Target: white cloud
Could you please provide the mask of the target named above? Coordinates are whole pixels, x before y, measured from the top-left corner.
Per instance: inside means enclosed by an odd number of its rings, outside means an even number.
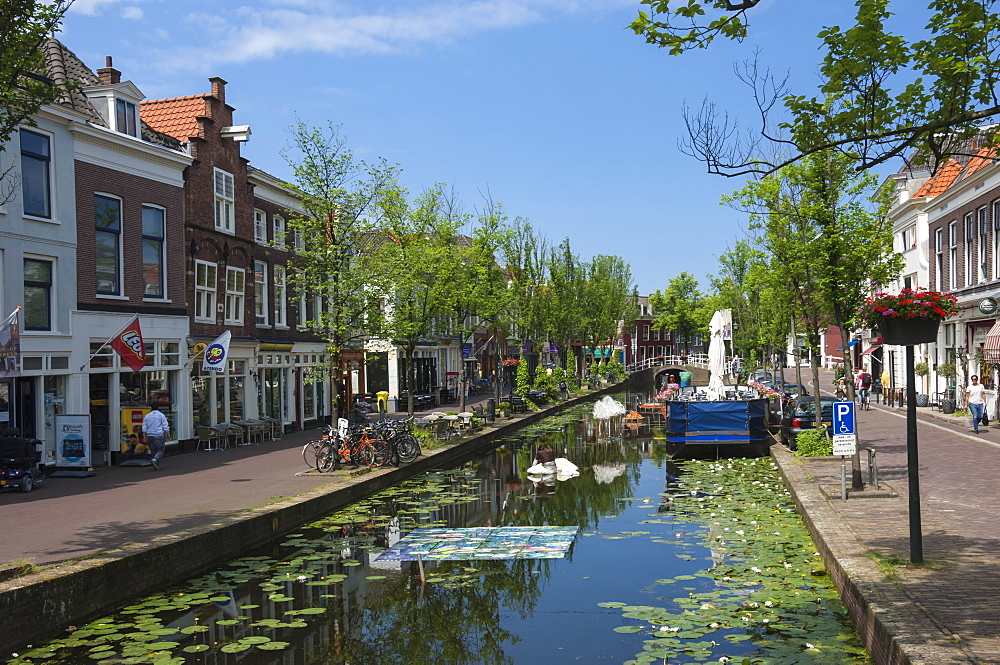
[[[130,6],[123,9],[122,14],[122,18],[132,20],[140,20],[144,17],[144,13],[142,9],[134,6]]]
[[[272,59],[287,52],[312,52],[324,54],[380,54],[403,53],[427,46],[441,46],[485,32],[566,19],[567,15],[591,12],[604,12],[634,6],[634,0],[480,0],[476,1],[446,0],[430,3],[395,0],[385,0],[373,11],[370,4],[361,2],[324,4],[305,0],[269,0],[266,5],[245,5],[224,15],[193,13],[185,17],[185,21],[199,26],[200,43],[186,48],[176,44],[161,56],[161,62],[170,66],[208,70],[221,63]],[[115,0],[85,0],[91,3],[111,2]]]
[[[71,13],[77,13],[91,16],[100,14],[105,8],[109,8],[113,5],[127,3],[134,4],[135,0],[75,0],[68,11]],[[126,18],[134,18],[127,15],[132,6],[124,10],[122,15]]]

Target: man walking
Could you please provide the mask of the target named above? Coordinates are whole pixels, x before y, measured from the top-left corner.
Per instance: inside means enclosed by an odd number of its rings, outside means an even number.
[[[160,470],[159,463],[165,451],[165,442],[170,432],[169,422],[164,414],[159,410],[159,406],[155,404],[143,420],[142,429],[145,435],[147,445],[153,454],[151,461],[154,470]]]

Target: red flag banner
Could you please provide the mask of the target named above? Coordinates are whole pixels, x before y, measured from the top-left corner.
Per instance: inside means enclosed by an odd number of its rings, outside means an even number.
[[[140,371],[147,363],[138,316],[136,316],[132,322],[127,326],[114,338],[110,341],[110,345],[121,357],[124,363],[128,365],[134,373]]]

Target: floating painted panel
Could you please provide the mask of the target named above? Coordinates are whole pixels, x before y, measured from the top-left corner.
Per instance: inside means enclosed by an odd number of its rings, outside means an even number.
[[[500,527],[446,528],[424,528],[415,530],[400,540],[391,548],[380,554],[375,560],[415,561],[419,559],[428,560],[489,560],[563,558],[578,533],[579,527],[540,526],[536,527],[516,526]]]

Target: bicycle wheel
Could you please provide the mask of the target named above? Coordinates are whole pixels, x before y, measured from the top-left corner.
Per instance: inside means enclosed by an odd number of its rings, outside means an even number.
[[[339,468],[339,462],[337,448],[330,442],[323,444],[316,456],[316,461],[315,466],[318,472],[324,473],[334,469]]]
[[[400,461],[406,463],[411,462],[420,456],[421,451],[419,443],[415,436],[407,432],[398,435],[394,438],[394,442]]]
[[[320,450],[324,443],[324,439],[314,439],[307,442],[303,447],[302,454],[304,461],[308,467],[312,468],[316,466],[318,455]]]
[[[388,463],[392,456],[390,445],[380,439],[372,439],[368,441],[371,452],[371,457],[370,466],[377,468],[384,466]]]

